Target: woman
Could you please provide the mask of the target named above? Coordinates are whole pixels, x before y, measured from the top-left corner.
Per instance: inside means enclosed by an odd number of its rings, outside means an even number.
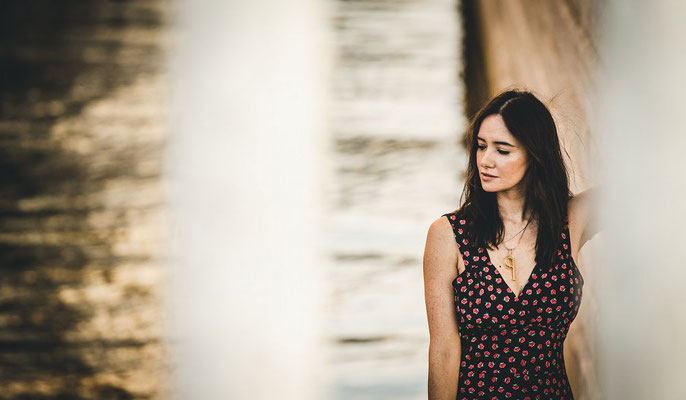
[[[496,96],[476,114],[468,130],[470,154],[462,205],[458,210],[445,214],[432,223],[428,232],[424,257],[424,284],[430,336],[429,359],[429,399],[573,399],[563,360],[563,342],[580,305],[584,279],[574,261],[580,249],[595,232],[590,204],[595,188],[573,196],[569,189],[567,171],[563,162],[557,131],[551,113],[532,93],[510,89]]]

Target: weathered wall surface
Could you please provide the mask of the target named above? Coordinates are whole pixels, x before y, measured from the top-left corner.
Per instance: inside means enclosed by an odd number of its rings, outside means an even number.
[[[68,0],[57,2],[43,0],[27,2],[9,1],[0,3],[0,356],[0,399],[113,399],[160,398],[164,379],[163,323],[161,309],[162,269],[159,262],[163,217],[158,179],[164,130],[164,72],[162,67],[168,4],[163,0],[97,1]]]
[[[492,96],[507,88],[515,87],[529,89],[548,105],[557,123],[563,147],[569,157],[565,160],[570,168],[572,191],[576,193],[586,188],[593,182],[594,172],[588,168],[589,158],[593,156],[593,136],[589,129],[589,122],[593,120],[592,93],[600,62],[596,48],[598,31],[597,26],[602,3],[590,0],[547,1],[543,0],[463,0],[461,6],[466,28],[465,54],[466,108],[469,117]],[[569,378],[577,399],[591,399],[598,393],[593,357],[595,353],[590,334],[595,315],[595,296],[589,283],[584,288],[584,297],[579,315],[571,328],[565,344],[565,355]],[[584,247],[578,260],[586,281],[592,281],[593,269],[588,256],[593,240]]]

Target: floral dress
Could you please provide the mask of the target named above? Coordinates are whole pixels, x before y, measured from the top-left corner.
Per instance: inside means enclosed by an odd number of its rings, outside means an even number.
[[[573,395],[566,373],[563,352],[563,345],[570,325],[577,315],[581,300],[584,280],[572,257],[567,216],[561,235],[563,240],[557,252],[559,260],[551,265],[536,265],[517,297],[491,262],[488,252],[482,247],[476,247],[469,241],[466,230],[468,225],[464,219],[459,219],[455,212],[444,214],[451,223],[459,249],[465,264],[465,270],[453,280],[454,298],[462,347],[459,374],[457,399],[573,399]]]

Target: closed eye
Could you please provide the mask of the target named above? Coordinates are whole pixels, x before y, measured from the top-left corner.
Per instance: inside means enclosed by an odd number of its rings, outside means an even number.
[[[505,151],[505,150],[498,149],[498,153],[501,154],[506,155],[510,153],[509,151]],[[484,145],[478,145],[478,149],[482,150],[486,148],[486,146]]]

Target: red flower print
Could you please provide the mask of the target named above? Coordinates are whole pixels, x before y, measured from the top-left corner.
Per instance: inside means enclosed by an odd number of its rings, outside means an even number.
[[[573,399],[565,371],[562,347],[571,323],[576,317],[581,300],[581,290],[583,283],[574,267],[570,252],[568,225],[561,232],[561,243],[555,251],[555,260],[547,265],[541,263],[534,266],[538,271],[530,273],[530,282],[517,297],[491,262],[485,248],[471,243],[467,236],[470,224],[466,219],[456,218],[456,212],[446,214],[451,221],[453,231],[467,271],[465,275],[456,277],[453,283],[455,305],[462,343],[462,356],[458,381],[458,398],[543,400],[552,399]]]

